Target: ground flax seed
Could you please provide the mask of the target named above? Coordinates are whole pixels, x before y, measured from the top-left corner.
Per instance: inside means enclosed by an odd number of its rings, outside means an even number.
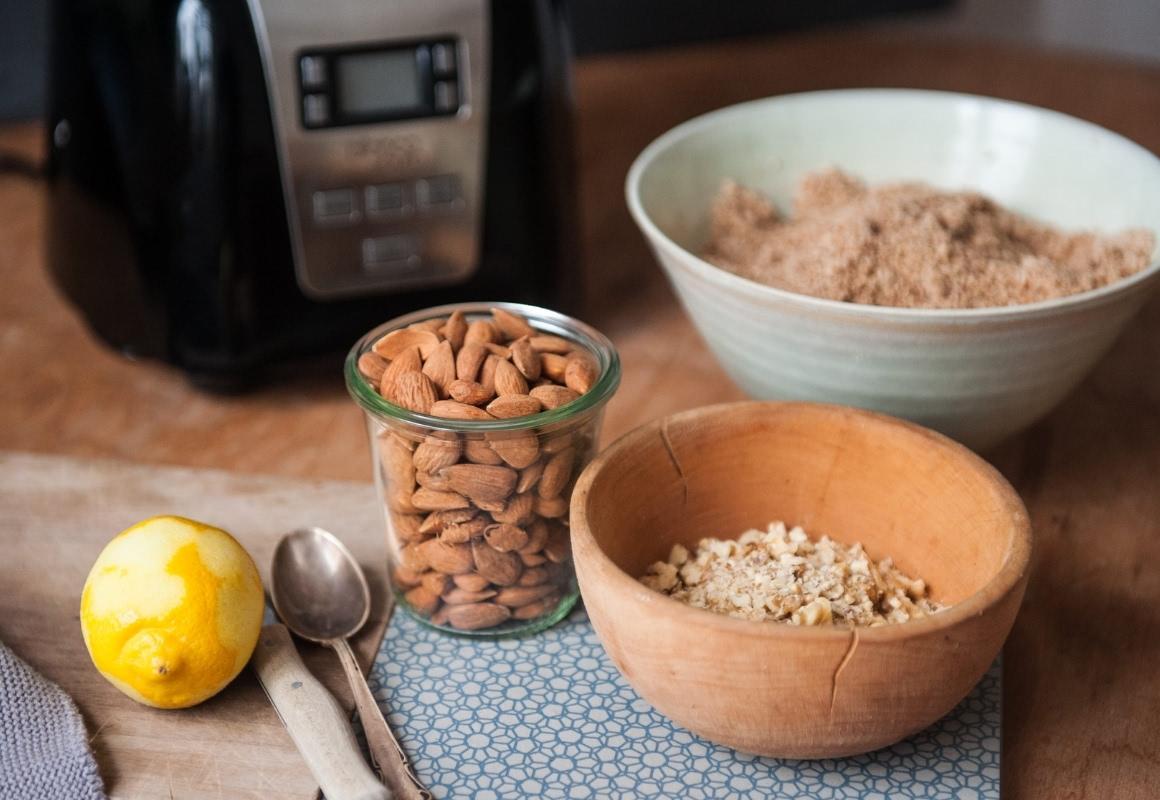
[[[852,303],[902,307],[969,308],[1014,305],[1069,295],[1108,285],[1148,266],[1156,242],[1153,233],[1140,228],[1113,235],[1062,232],[1005,209],[975,192],[944,192],[919,183],[898,183],[871,188],[846,173],[833,169],[807,175],[799,184],[790,218],[783,217],[767,198],[730,180],[724,184],[712,208],[712,240],[704,255],[711,263],[741,276],[788,291]]]

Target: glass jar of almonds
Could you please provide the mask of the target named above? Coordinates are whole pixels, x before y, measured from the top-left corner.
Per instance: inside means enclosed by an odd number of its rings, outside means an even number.
[[[378,488],[386,517],[389,570],[398,603],[421,621],[442,630],[478,636],[519,635],[545,629],[566,616],[578,597],[571,557],[568,511],[574,479],[594,454],[604,406],[620,384],[619,358],[608,339],[586,324],[543,308],[509,303],[479,303],[432,308],[393,320],[368,333],[352,349],[344,369],[348,390],[365,412]]]

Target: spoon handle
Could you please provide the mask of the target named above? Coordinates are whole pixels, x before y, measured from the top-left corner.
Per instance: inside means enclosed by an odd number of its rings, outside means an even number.
[[[396,800],[432,800],[433,795],[425,789],[413,771],[408,758],[386,722],[347,641],[342,638],[331,642],[340,659],[352,690],[372,758]]]

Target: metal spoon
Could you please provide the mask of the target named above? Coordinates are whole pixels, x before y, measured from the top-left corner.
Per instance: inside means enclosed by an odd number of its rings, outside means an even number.
[[[395,798],[402,800],[431,800],[432,796],[421,784],[415,775],[404,752],[385,721],[361,671],[347,640],[365,624],[370,612],[370,592],[364,573],[351,553],[334,535],[318,527],[297,529],[284,536],[277,546],[273,557],[271,594],[275,610],[291,631],[303,638],[326,645],[337,653],[348,678],[373,759]]]

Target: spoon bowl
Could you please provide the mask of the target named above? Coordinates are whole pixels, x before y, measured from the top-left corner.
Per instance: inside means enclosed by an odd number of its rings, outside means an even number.
[[[318,527],[307,527],[295,530],[283,537],[275,549],[272,566],[272,600],[278,615],[293,632],[305,639],[325,644],[354,635],[368,620],[371,605],[369,586],[362,570],[349,550],[330,532]]]

